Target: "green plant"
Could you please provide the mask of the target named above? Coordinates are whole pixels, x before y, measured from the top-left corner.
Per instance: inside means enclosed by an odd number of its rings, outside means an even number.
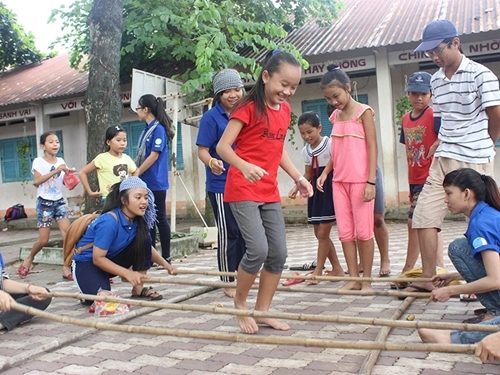
[[[297,133],[296,128],[298,118],[296,114],[292,112],[291,115],[291,120],[290,124],[288,128],[289,132],[288,133],[288,141],[291,143],[295,150],[298,150],[298,145],[297,147],[295,137]]]
[[[31,149],[31,145],[29,141],[27,139],[23,138],[17,145],[17,150],[18,156],[20,163],[21,175],[22,181],[23,183],[27,181],[26,177],[29,171],[30,165],[30,157],[29,159]]]
[[[412,110],[413,108],[406,93],[405,94],[405,95],[400,98],[396,100],[396,124],[399,130],[400,126],[401,128],[402,122],[402,118],[407,112]]]

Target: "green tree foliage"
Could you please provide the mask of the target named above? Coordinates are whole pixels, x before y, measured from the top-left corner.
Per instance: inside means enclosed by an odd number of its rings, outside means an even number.
[[[42,55],[35,46],[33,33],[25,33],[24,28],[17,23],[16,15],[5,7],[4,3],[0,2],[0,72],[2,72],[9,68],[24,64],[41,60]]]
[[[293,52],[300,58],[294,46],[282,42],[288,32],[303,25],[306,20],[317,19],[327,23],[335,19],[342,0],[144,0],[124,0],[124,27],[122,41],[122,53],[121,70],[122,74],[130,74],[131,68],[145,61],[163,61],[174,62],[183,67],[193,67],[181,73],[180,78],[185,82],[184,89],[190,93],[202,85],[210,85],[214,72],[225,67],[240,67],[245,70],[248,78],[253,77],[258,68],[256,61],[259,50],[279,48]],[[52,18],[60,17],[68,31],[58,42],[64,42],[72,48],[71,63],[75,68],[88,51],[88,32],[87,19],[92,0],[76,0],[67,8],[53,10]],[[253,51],[252,57],[241,57],[241,51]]]

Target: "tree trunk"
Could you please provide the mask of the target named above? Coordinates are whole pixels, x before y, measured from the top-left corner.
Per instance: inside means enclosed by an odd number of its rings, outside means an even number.
[[[120,98],[120,83],[119,76],[121,43],[123,22],[123,0],[94,0],[88,19],[90,32],[89,55],[89,81],[87,90],[85,94],[85,113],[87,128],[87,162],[91,161],[100,153],[104,151],[104,138],[107,127],[120,124],[122,115],[122,104]],[[89,213],[101,208],[101,199],[86,197],[85,213]],[[89,176],[89,184],[94,191],[98,190],[97,174],[92,172]]]

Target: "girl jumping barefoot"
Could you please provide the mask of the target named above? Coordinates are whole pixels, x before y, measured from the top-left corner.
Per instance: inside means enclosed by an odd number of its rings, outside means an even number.
[[[224,194],[224,200],[229,203],[244,239],[247,248],[238,268],[236,292],[234,299],[235,309],[248,310],[247,300],[248,294],[258,272],[261,271],[255,310],[268,311],[283,270],[287,254],[285,231],[285,226],[277,180],[278,167],[282,168],[297,184],[300,192],[305,196],[312,196],[312,187],[294,166],[284,148],[286,134],[291,118],[291,109],[287,99],[295,93],[301,78],[301,67],[298,61],[289,53],[276,50],[268,54],[261,73],[255,85],[248,95],[236,105],[225,131],[217,147],[217,153],[230,164]],[[290,328],[287,324],[271,318],[237,317],[239,326],[244,333],[254,334],[258,332],[258,324],[266,324],[277,330],[286,330]]]

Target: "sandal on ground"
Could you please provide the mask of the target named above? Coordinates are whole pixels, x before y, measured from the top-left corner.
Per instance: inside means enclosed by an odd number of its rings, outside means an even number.
[[[474,315],[478,315],[485,314],[487,313],[487,309],[485,308],[478,308],[473,311],[474,313]]]
[[[478,299],[476,295],[472,293],[470,294],[461,294],[460,297],[460,301],[463,302],[473,302],[478,301]]]
[[[65,280],[73,281],[74,279],[72,274],[71,272],[66,275],[62,275],[62,278]]]
[[[139,295],[133,294],[132,293],[131,298],[144,299],[155,301],[160,300],[164,297],[162,295],[155,291],[154,291],[152,287],[144,287]]]
[[[480,314],[474,316],[474,317],[463,320],[463,323],[473,324],[477,324],[482,322],[485,320],[486,314],[487,313],[482,313]]]
[[[284,286],[290,286],[301,283],[305,281],[304,279],[287,279],[281,284]],[[295,271],[293,275],[300,275],[300,273]]]
[[[19,267],[18,270],[18,274],[20,277],[21,278],[25,278],[29,273],[29,268],[27,267],[22,263]]]
[[[314,270],[316,267],[317,263],[318,262],[314,261],[309,263],[305,263],[301,266],[296,266],[288,268],[291,270],[299,271],[304,270],[302,271]]]

